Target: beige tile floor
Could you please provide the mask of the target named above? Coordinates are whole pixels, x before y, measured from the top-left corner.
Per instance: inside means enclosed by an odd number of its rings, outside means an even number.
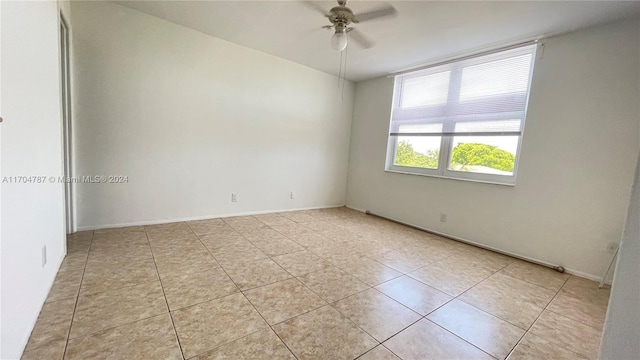
[[[597,288],[596,283],[406,227],[344,208],[326,209],[81,232],[68,236],[68,252],[26,347],[23,359],[443,359],[596,359],[610,290]]]

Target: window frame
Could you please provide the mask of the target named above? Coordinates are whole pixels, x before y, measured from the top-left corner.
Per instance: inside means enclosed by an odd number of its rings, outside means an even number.
[[[520,160],[532,80],[535,67],[537,44],[495,51],[490,54],[482,53],[475,57],[466,57],[458,61],[450,61],[442,65],[438,65],[395,76],[391,114],[387,136],[388,140],[385,164],[385,171],[404,174],[417,175],[511,186],[515,186]],[[458,115],[455,120],[446,120],[446,108],[451,105],[452,100],[458,101],[462,83],[462,69],[474,65],[488,62],[487,58],[493,57],[499,59],[503,52],[527,48],[532,47],[527,89],[523,95],[506,94],[502,95],[496,95],[494,101],[498,102],[500,99],[520,97],[523,99],[516,99],[518,103],[524,102],[524,109],[499,115],[491,114],[480,114]],[[456,123],[470,121],[496,120],[501,119],[518,119],[522,122],[516,150],[513,175],[504,175],[459,171],[448,169],[452,154],[453,137],[457,136],[453,132]],[[438,168],[434,169],[394,165],[399,137],[393,134],[398,132],[393,120],[404,117],[414,120],[407,120],[404,124],[443,124],[443,135],[420,135],[424,136],[441,136],[438,163]],[[448,97],[446,103],[435,105],[402,109],[401,88],[404,83],[404,79],[428,75],[429,71],[436,74],[438,67],[452,72],[449,80]],[[417,118],[420,113],[430,114],[430,121]],[[443,115],[439,117],[432,117],[439,113]],[[410,114],[406,117],[399,113]],[[489,134],[486,136],[502,136]]]

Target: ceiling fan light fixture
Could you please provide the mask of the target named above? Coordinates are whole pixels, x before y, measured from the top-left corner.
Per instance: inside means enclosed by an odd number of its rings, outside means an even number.
[[[336,29],[334,34],[331,39],[331,45],[335,50],[339,51],[343,51],[347,46],[348,41],[347,39],[347,35],[345,29]]]
[[[357,24],[375,19],[394,16],[398,13],[393,6],[386,4],[380,7],[367,12],[356,14],[346,6],[348,0],[337,0],[338,6],[334,6],[327,12],[320,6],[313,1],[307,1],[301,2],[313,8],[327,18],[331,24],[321,27],[325,29],[333,29],[334,33],[331,39],[331,44],[334,49],[341,52],[347,48],[348,44],[352,39],[355,44],[359,45],[364,49],[369,48],[375,44],[355,28],[349,26],[352,24]],[[349,31],[349,36],[346,35]]]

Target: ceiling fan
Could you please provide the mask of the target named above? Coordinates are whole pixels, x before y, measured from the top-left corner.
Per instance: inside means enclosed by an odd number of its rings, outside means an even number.
[[[355,15],[352,10],[346,6],[347,0],[337,0],[338,5],[330,9],[328,13],[320,7],[317,3],[311,2],[307,3],[328,18],[331,24],[322,27],[326,29],[334,29],[334,34],[331,40],[331,44],[334,49],[340,51],[344,50],[347,46],[348,41],[347,36],[349,32],[349,38],[357,43],[365,49],[371,47],[374,43],[359,31],[349,25],[353,23],[360,23],[371,20],[390,16],[394,16],[398,13],[393,6],[386,4],[379,8]]]

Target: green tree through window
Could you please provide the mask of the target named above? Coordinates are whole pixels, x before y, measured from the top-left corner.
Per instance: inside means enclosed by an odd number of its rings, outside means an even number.
[[[515,155],[491,145],[476,143],[460,143],[453,149],[451,162],[453,166],[457,165],[462,166],[462,170],[464,170],[464,166],[469,165],[469,166],[474,165],[483,166],[504,171],[512,172],[514,170],[515,162]]]
[[[416,152],[408,141],[404,140],[398,143],[396,151],[395,164],[400,166],[404,166],[426,168],[437,169],[438,165],[439,151],[435,150],[427,150],[426,154]]]

